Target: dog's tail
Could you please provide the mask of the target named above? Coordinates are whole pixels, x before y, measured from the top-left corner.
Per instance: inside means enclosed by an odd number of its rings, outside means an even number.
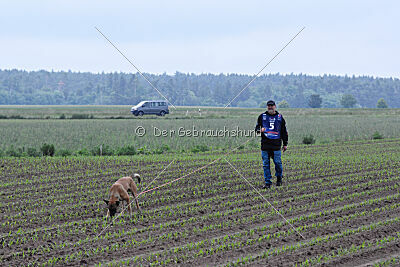
[[[140,175],[136,173],[134,173],[133,177],[136,177],[138,181],[139,184],[141,181]]]

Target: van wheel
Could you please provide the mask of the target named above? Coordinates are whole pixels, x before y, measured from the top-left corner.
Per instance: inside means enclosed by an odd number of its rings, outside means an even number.
[[[165,116],[166,112],[165,111],[161,111],[160,114],[160,116]]]
[[[139,111],[138,114],[138,116],[141,116],[139,117],[143,116],[144,112],[143,111]]]

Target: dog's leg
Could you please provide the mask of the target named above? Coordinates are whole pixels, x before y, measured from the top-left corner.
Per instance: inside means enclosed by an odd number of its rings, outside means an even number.
[[[132,211],[130,201],[130,199],[128,195],[125,201],[127,202],[128,208],[128,210],[131,217],[132,215]]]
[[[106,220],[108,218],[110,214],[109,215],[109,210],[107,210]]]
[[[136,205],[138,210],[140,210],[140,208],[138,202],[137,195],[138,197],[137,192],[137,188],[135,184],[132,184],[131,187],[131,192],[133,196],[135,199]]]
[[[139,211],[141,210],[138,203],[137,195],[135,194],[134,196],[137,208]]]
[[[122,199],[122,203],[123,201],[127,201],[126,202],[128,206],[129,207],[127,207],[130,214],[131,216],[132,214],[129,195],[127,192],[128,191],[123,190],[125,191],[121,193],[123,194],[120,195]]]

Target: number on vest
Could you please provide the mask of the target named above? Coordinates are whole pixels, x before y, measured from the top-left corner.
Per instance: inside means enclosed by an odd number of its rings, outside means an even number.
[[[274,128],[274,122],[270,122],[270,126],[269,130],[273,130]]]

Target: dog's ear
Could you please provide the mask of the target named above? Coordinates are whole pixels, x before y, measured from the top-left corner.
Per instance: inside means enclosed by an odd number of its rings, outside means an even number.
[[[120,201],[118,201],[120,200],[116,201],[116,205],[119,206]]]
[[[109,201],[104,199],[103,199],[106,204],[108,205],[109,203]]]

